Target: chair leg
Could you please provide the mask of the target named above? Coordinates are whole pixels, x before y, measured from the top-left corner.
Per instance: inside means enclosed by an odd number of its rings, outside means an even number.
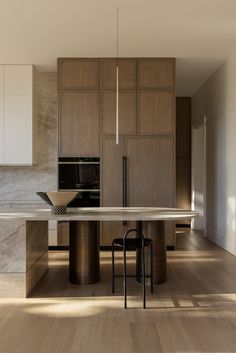
[[[145,310],[146,306],[146,278],[145,263],[145,249],[143,244],[142,250],[143,266],[143,307]]]
[[[124,307],[126,310],[127,306],[127,284],[126,269],[126,249],[124,246],[124,255],[123,270],[123,274],[124,290]]]
[[[114,243],[112,243],[112,293],[115,293],[115,265],[114,250]]]
[[[150,277],[151,289],[151,293],[153,293],[153,246],[154,245],[150,244]]]

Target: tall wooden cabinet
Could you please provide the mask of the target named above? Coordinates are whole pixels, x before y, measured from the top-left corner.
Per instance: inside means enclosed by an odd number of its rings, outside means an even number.
[[[152,59],[119,58],[119,131],[120,135],[119,146],[115,142],[115,117],[116,59],[112,58],[102,59],[58,59],[60,102],[60,129],[59,155],[64,156],[100,156],[101,166],[101,206],[124,206],[123,193],[123,157],[127,157],[127,206],[155,206],[171,207],[175,206],[175,60],[170,58]],[[123,233],[124,225],[120,222],[104,222],[101,226],[101,245],[110,245],[114,237]],[[167,244],[175,246],[175,237],[173,225],[169,224],[167,231]]]
[[[115,143],[115,98],[113,89],[115,85],[115,59],[107,59],[101,63],[101,82],[107,82],[101,85],[102,102],[101,117],[102,127],[101,136],[102,181],[101,185],[102,197],[102,206],[122,206],[123,184],[122,159],[124,155],[127,159],[127,206],[156,206],[171,207],[175,206],[175,61],[171,59],[126,59],[119,66],[119,70],[126,74],[121,75],[119,84],[121,88],[120,93],[120,141],[118,147]],[[101,235],[102,245],[110,245],[113,238],[124,231],[122,223],[103,222]],[[173,224],[169,224],[167,231],[167,244],[175,246],[175,237]],[[105,102],[103,96],[110,97],[109,103]]]

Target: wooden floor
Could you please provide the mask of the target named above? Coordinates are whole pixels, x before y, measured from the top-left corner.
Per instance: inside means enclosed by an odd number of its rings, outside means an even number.
[[[111,295],[111,255],[108,251],[102,253],[102,281],[95,285],[80,287],[68,284],[68,256],[66,252],[50,252],[50,269],[28,299],[0,299],[0,353],[140,353],[169,352],[188,353],[192,352],[227,353],[236,353],[236,258],[211,243],[197,233],[188,234],[180,231],[178,235],[177,250],[168,253],[168,279],[167,283],[155,287],[155,293],[147,298],[148,309],[142,310],[142,287],[133,279],[129,279],[129,298],[128,303],[129,309],[123,310],[122,279],[117,279],[117,291],[115,295]],[[132,253],[129,259],[131,271],[135,259]],[[118,253],[117,266],[121,270],[121,253]]]

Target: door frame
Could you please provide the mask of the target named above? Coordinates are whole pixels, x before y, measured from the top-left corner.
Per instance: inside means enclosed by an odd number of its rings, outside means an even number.
[[[203,137],[204,141],[203,152],[203,229],[205,237],[206,235],[206,201],[207,197],[206,180],[207,169],[205,168],[207,167],[206,162],[206,157],[207,135],[207,118],[208,117],[204,116],[202,121],[196,123],[192,125],[191,132],[192,137],[191,142],[191,209],[194,210],[194,199],[193,195],[194,189],[193,191],[194,179],[194,137],[195,131],[201,128],[203,128]],[[192,219],[191,224],[191,228],[194,228],[194,219]]]

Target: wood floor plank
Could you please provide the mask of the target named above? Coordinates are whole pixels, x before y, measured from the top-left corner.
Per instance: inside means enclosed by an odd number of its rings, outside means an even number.
[[[130,323],[130,332],[132,340],[132,352],[137,353],[154,353],[158,352],[163,353],[163,351],[158,331],[157,330],[154,322],[152,323],[140,323],[136,322],[138,323]]]

